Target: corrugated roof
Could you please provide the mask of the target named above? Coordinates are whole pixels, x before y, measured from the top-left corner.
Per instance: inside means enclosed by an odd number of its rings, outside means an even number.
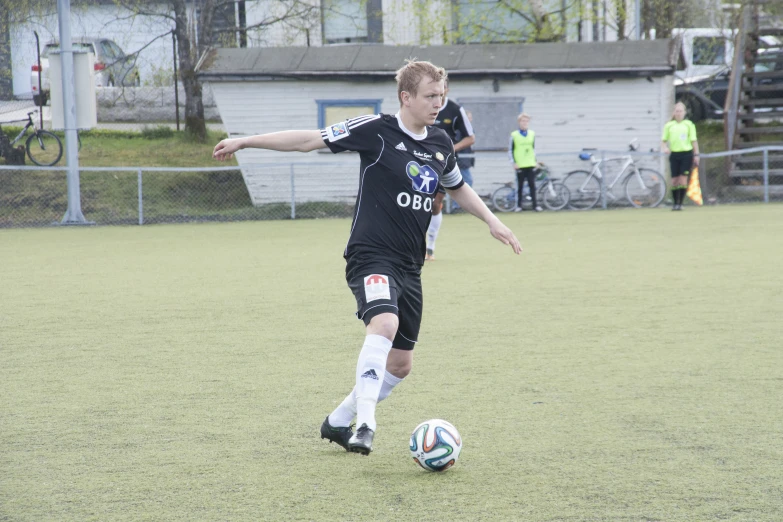
[[[513,74],[558,74],[604,72],[642,72],[650,74],[664,74],[672,72],[676,63],[675,41],[664,39],[635,41],[577,43],[498,44],[430,46],[389,46],[372,44],[341,45],[317,47],[278,47],[242,49],[232,48],[213,49],[203,56],[197,68],[198,74],[205,79],[215,79],[235,77],[295,77],[314,76],[329,77],[390,75],[404,64],[405,59],[414,57],[421,60],[428,60],[447,69],[450,75]]]

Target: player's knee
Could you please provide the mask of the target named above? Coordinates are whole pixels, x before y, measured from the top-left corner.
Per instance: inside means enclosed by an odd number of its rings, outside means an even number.
[[[412,367],[412,363],[410,360],[406,361],[387,361],[386,370],[394,376],[401,379],[406,377],[410,374]]]
[[[399,319],[395,314],[389,313],[384,313],[373,317],[367,327],[367,334],[380,335],[392,341],[395,337],[399,324]]]

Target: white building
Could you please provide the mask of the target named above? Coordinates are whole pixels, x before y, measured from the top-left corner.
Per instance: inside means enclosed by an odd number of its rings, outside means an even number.
[[[435,0],[424,2],[417,0],[307,0],[314,8],[305,15],[255,29],[256,25],[282,14],[286,3],[278,0],[239,0],[228,3],[228,10],[213,21],[215,28],[249,28],[244,39],[238,30],[233,41],[223,40],[222,47],[320,46],[341,43],[382,43],[388,45],[438,45],[449,43],[524,41],[529,35],[529,22],[489,0]],[[110,37],[128,54],[139,51],[138,63],[143,85],[169,84],[173,68],[173,56],[170,19],[152,16],[133,16],[113,0],[94,0],[84,3],[73,2],[71,17],[73,37]],[[605,0],[583,0],[579,5],[558,0],[514,0],[523,10],[530,11],[537,5],[542,13],[553,13],[552,24],[565,28],[564,36],[567,41],[612,41],[622,37],[632,38],[635,33],[635,0],[623,0],[624,10],[614,0],[609,11]],[[13,92],[16,97],[31,96],[30,75],[36,56],[34,31],[38,32],[42,46],[58,37],[56,3],[52,1],[50,12],[26,23],[13,26],[10,31]],[[146,11],[170,14],[168,3],[149,0]],[[190,24],[196,24],[199,1],[189,3]],[[619,25],[617,12],[624,12],[625,22]],[[559,14],[564,5],[569,8],[566,14]],[[618,34],[618,27],[624,27],[623,34]]]
[[[509,135],[516,127],[516,115],[523,110],[533,116],[531,127],[537,132],[536,148],[557,175],[583,167],[575,156],[583,148],[622,150],[635,137],[646,151],[658,147],[663,126],[671,116],[674,94],[672,75],[676,64],[676,46],[668,40],[575,44],[554,43],[519,45],[412,46],[351,45],[332,47],[244,49],[218,49],[206,54],[197,71],[202,80],[210,85],[224,125],[232,137],[291,129],[316,129],[353,115],[381,112],[395,114],[399,106],[393,75],[409,56],[424,59],[445,67],[450,74],[450,95],[473,113],[477,160],[473,171],[477,192],[486,193],[514,176],[507,155]],[[253,200],[257,204],[273,201],[290,192],[289,167],[250,169],[247,165],[298,162],[323,162],[301,174],[312,181],[310,199],[322,198],[325,178],[335,190],[335,197],[354,196],[358,180],[358,158],[349,154],[334,155],[323,151],[300,154],[245,149],[237,155]],[[656,158],[655,168],[663,172],[662,162]],[[340,162],[341,168],[329,167],[330,162]],[[269,177],[274,168],[278,178]],[[342,168],[347,161],[354,166]]]

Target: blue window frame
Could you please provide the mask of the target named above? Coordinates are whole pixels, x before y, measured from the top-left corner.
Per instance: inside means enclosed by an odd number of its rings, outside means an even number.
[[[382,99],[345,99],[343,100],[331,99],[329,100],[315,100],[318,107],[318,128],[321,129],[327,125],[343,121],[348,118],[370,113],[375,114],[380,114]]]

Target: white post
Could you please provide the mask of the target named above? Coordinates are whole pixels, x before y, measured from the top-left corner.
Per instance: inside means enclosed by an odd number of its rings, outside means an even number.
[[[634,0],[634,9],[635,27],[634,34],[635,40],[641,40],[641,0]]]
[[[295,179],[295,167],[293,163],[291,163],[290,166],[291,195],[291,208],[290,217],[292,220],[296,219],[296,202]]]
[[[81,209],[77,137],[74,79],[73,53],[70,20],[70,0],[57,0],[60,44],[60,52],[62,64],[62,87],[65,136],[66,145],[68,209],[60,224],[87,224]]]
[[[138,224],[143,226],[143,197],[142,174],[142,170],[138,169],[137,175],[138,187]]]
[[[764,194],[764,203],[769,203],[769,155],[768,157],[769,149],[765,148],[763,152],[763,172]]]

